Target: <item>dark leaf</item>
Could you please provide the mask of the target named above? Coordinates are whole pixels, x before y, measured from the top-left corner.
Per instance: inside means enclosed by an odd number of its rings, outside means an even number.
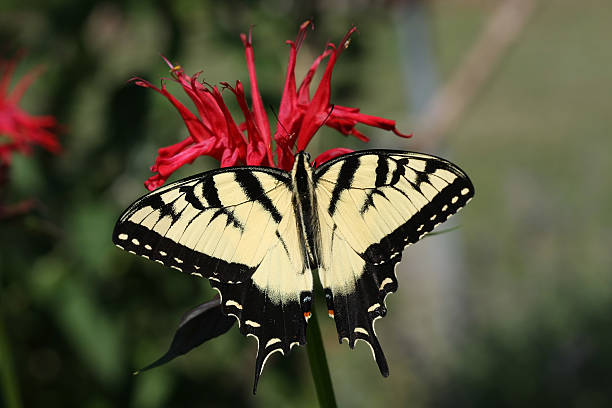
[[[151,364],[142,369],[135,372],[134,374],[162,365],[187,352],[203,343],[228,331],[236,321],[233,317],[227,316],[222,313],[221,304],[218,296],[211,300],[199,305],[185,314],[182,319],[167,352],[160,358]]]

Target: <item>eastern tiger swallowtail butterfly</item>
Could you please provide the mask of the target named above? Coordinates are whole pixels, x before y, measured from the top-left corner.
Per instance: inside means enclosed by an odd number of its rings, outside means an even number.
[[[473,197],[474,188],[466,174],[455,165],[443,159],[420,153],[386,150],[367,150],[341,155],[314,169],[306,152],[296,153],[293,169],[289,172],[274,168],[249,166],[218,169],[186,178],[155,190],[136,201],[121,216],[114,229],[113,241],[120,248],[189,274],[207,278],[220,295],[223,313],[237,318],[242,335],[256,337],[258,344],[254,391],[266,360],[273,352],[288,353],[293,346],[305,344],[307,323],[311,313],[313,298],[313,272],[317,270],[326,300],[329,316],[334,318],[340,342],[346,338],[352,349],[357,339],[367,342],[383,376],[388,376],[388,366],[374,328],[374,321],[386,315],[385,297],[398,288],[395,269],[405,247],[414,243],[461,208]]]

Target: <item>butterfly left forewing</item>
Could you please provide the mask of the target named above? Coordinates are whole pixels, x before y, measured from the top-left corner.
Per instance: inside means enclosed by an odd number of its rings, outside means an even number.
[[[174,183],[148,194],[130,206],[117,222],[112,239],[120,248],[187,273],[209,279],[211,286],[221,293],[223,313],[237,317],[242,334],[257,338],[258,348],[254,391],[267,358],[274,352],[287,353],[295,344],[305,344],[306,313],[310,312],[312,276],[305,268],[301,253],[288,173],[279,170],[259,167],[244,167],[215,170]]]
[[[448,161],[424,154],[397,151],[373,150],[344,155],[322,165],[315,174],[316,193],[323,251],[319,275],[324,288],[330,314],[335,320],[340,341],[346,338],[352,348],[358,339],[369,343],[382,375],[388,375],[388,367],[374,329],[374,321],[386,315],[385,297],[397,289],[395,266],[400,261],[404,247],[416,241],[467,203],[473,195],[473,186],[465,173]]]

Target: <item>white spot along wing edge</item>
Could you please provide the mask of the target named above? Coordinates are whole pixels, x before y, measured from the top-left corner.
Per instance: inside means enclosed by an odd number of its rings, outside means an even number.
[[[258,347],[254,390],[268,355],[279,350],[284,354],[297,344],[305,344],[306,312],[310,313],[310,300],[312,296],[312,274],[304,269],[292,205],[289,173],[275,169],[252,167],[215,170],[170,184],[143,197],[130,206],[118,220],[112,239],[120,248],[182,271],[209,278],[211,284],[221,295],[224,313],[236,317],[243,335],[257,337]]]

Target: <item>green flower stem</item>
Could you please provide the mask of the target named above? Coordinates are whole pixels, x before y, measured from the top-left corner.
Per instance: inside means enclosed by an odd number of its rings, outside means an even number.
[[[319,402],[320,408],[336,408],[337,406],[326,357],[316,312],[314,310],[308,322],[307,337],[307,349],[309,362]]]
[[[16,378],[13,367],[9,343],[4,327],[2,315],[0,315],[0,392],[3,396],[0,405],[4,404],[8,408],[21,408],[21,403]]]

